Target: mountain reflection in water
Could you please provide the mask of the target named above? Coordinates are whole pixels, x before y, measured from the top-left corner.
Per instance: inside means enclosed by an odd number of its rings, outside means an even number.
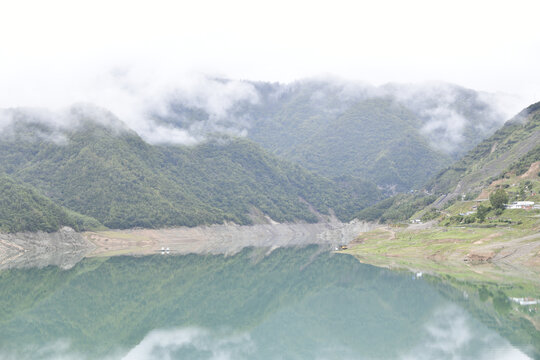
[[[524,359],[540,357],[540,334],[533,324],[539,324],[533,307],[523,307],[510,301],[504,292],[491,285],[455,283],[428,276],[417,279],[407,272],[395,272],[360,263],[351,256],[326,252],[315,246],[299,248],[284,248],[273,250],[248,248],[233,256],[201,255],[94,258],[83,260],[68,271],[51,266],[40,269],[13,269],[0,272],[0,359],[88,359],[99,358],[122,359],[459,359]]]

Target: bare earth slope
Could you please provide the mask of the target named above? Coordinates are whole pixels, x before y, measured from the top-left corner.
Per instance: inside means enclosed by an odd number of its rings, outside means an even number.
[[[310,224],[303,223],[281,224],[262,224],[250,226],[243,226],[232,224],[195,227],[184,227],[164,229],[138,229],[77,233],[69,228],[64,228],[56,233],[34,233],[0,234],[0,268],[25,267],[55,265],[68,269],[86,256],[142,255],[161,253],[161,249],[169,249],[167,254],[186,254],[190,253],[207,254],[233,254],[245,247],[257,247],[266,248],[270,251],[278,247],[301,246],[309,244],[316,244],[331,247],[350,242],[360,233],[372,230],[375,225],[362,222],[341,223],[335,220],[330,222]]]

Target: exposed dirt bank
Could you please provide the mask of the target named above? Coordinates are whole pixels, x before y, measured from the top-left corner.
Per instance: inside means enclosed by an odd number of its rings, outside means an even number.
[[[94,245],[83,237],[82,234],[76,232],[70,228],[66,227],[55,233],[43,233],[45,232],[6,234],[0,233],[0,269],[28,267],[43,267],[49,265],[55,265],[65,269],[70,268],[78,262],[85,256],[94,250]]]
[[[242,226],[231,224],[206,226],[191,228],[185,227],[165,229],[138,229],[77,233],[67,227],[56,233],[34,233],[0,234],[0,269],[16,267],[41,267],[49,265],[55,265],[65,268],[71,267],[83,258],[90,256],[139,255],[160,253],[168,248],[168,254],[186,254],[191,253],[206,254],[233,254],[245,247],[265,247],[270,251],[278,247],[297,246],[316,244],[332,247],[350,242],[361,233],[375,229],[375,224],[360,222],[343,223],[336,221],[311,224],[262,224],[250,226]]]
[[[150,229],[120,230],[84,233],[84,237],[95,245],[95,249],[90,256],[103,256],[123,254],[143,254],[160,253],[162,248],[169,249],[169,253],[180,254],[194,253],[233,254],[245,247],[266,247],[270,249],[279,247],[296,246],[311,244],[327,245],[333,247],[343,243],[349,243],[360,233],[372,230],[376,225],[362,222],[353,222],[345,224],[340,222],[332,222],[328,223],[304,224],[261,224],[250,226],[241,226],[232,224],[207,226],[191,228],[184,227],[168,229]]]

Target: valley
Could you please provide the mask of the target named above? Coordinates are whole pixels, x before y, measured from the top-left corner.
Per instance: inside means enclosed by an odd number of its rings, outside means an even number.
[[[539,1],[523,0],[518,2],[348,1],[98,1],[2,1],[0,31],[0,360],[540,360],[540,72]]]
[[[529,201],[540,203],[539,160],[537,141],[540,111],[537,103],[524,110],[454,164],[441,171],[420,190],[412,190],[390,197],[384,187],[338,171],[335,177],[325,177],[326,170],[313,172],[270,153],[250,140],[225,136],[190,147],[174,145],[153,145],[146,142],[111,113],[91,106],[77,106],[70,109],[69,116],[79,125],[69,128],[54,128],[23,110],[11,110],[18,121],[12,124],[11,135],[0,136],[0,165],[7,175],[1,178],[6,205],[1,208],[0,224],[8,234],[4,235],[2,258],[5,265],[21,255],[21,264],[34,256],[34,245],[18,250],[29,237],[24,231],[44,231],[42,239],[64,239],[67,227],[74,229],[71,244],[60,243],[41,252],[66,253],[75,242],[84,250],[75,252],[84,256],[145,255],[166,252],[170,254],[205,253],[234,253],[249,246],[272,248],[302,245],[313,243],[334,248],[340,244],[350,244],[349,252],[366,262],[443,272],[472,273],[503,273],[507,271],[537,276],[538,264],[537,235],[540,231],[538,211],[506,210],[489,207],[489,195],[499,190],[506,192],[509,201]],[[360,120],[364,129],[377,115],[385,125],[372,131],[385,134],[389,120],[415,122],[413,111],[391,101],[352,98],[345,102],[357,110],[359,118],[345,112],[344,131],[351,130]],[[318,90],[328,102],[330,85],[306,83],[290,90],[280,101],[294,101],[302,113],[318,111],[311,98]],[[376,146],[390,147],[396,137],[391,135]],[[193,114],[177,104],[178,119]],[[338,129],[329,119],[340,112],[328,111],[327,126]],[[250,114],[262,105],[234,110]],[[374,163],[356,152],[353,158]],[[65,139],[61,142],[49,140],[52,135]],[[357,149],[371,148],[362,140]],[[315,163],[301,161],[309,169]],[[28,215],[28,220],[22,221],[21,213]],[[15,242],[19,233],[23,242]],[[330,101],[326,106],[338,106]],[[32,248],[25,258],[22,254]],[[389,170],[380,164],[380,170]]]

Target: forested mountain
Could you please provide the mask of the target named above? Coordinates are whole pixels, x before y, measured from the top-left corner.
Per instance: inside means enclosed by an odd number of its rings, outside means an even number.
[[[174,131],[181,130],[195,141],[196,145],[187,146],[170,141],[146,141],[111,113],[92,106],[76,106],[60,118],[54,113],[38,109],[13,109],[4,111],[0,129],[0,172],[33,188],[34,193],[60,206],[90,217],[111,228],[152,227],[220,223],[227,221],[243,224],[268,220],[265,215],[276,221],[317,221],[321,214],[335,213],[341,220],[348,220],[365,208],[391,194],[418,188],[455,158],[489,134],[501,123],[500,114],[481,93],[447,84],[431,85],[427,88],[401,85],[388,85],[377,88],[359,84],[321,80],[308,80],[286,85],[260,82],[244,82],[251,92],[250,100],[229,100],[219,94],[193,102],[182,96],[169,96],[167,111],[148,115],[149,123]],[[8,226],[7,230],[52,230],[66,222],[47,220],[36,228],[32,225]],[[395,202],[387,199],[381,206]],[[227,85],[229,80],[218,80]]]
[[[191,226],[232,221],[239,224],[249,224],[262,213],[279,222],[299,220],[313,222],[319,220],[318,213],[329,214],[332,209],[340,219],[346,220],[362,208],[380,199],[380,193],[374,185],[341,179],[341,185],[268,154],[252,141],[224,137],[192,147],[167,145],[157,146],[148,144],[111,114],[104,111],[73,109],[71,127],[59,128],[24,115],[25,111],[17,110],[17,119],[3,134],[0,141],[0,171],[8,174],[13,178],[33,186],[46,196],[65,207],[97,219],[105,226],[114,228],[171,226],[184,225]]]
[[[417,192],[413,194],[403,194],[389,198],[377,204],[362,210],[357,216],[366,220],[405,220],[421,209],[429,205],[439,208],[457,199],[464,197],[470,199],[475,198],[480,192],[494,181],[509,173],[521,175],[527,171],[534,162],[540,161],[540,102],[529,106],[509,121],[491,136],[483,141],[470,151],[461,159],[442,171],[425,184],[425,191]]]
[[[81,215],[57,205],[50,200],[29,187],[21,185],[6,176],[0,176],[0,232],[41,231],[53,232],[64,226],[69,226],[77,230],[83,230],[96,228],[100,227],[99,222],[94,219]]]
[[[305,80],[286,85],[271,83],[246,83],[253,87],[250,101],[238,101],[226,112],[214,112],[206,106],[179,97],[171,101],[169,115],[158,118],[161,122],[194,132],[204,129],[208,132],[226,129],[239,133],[243,133],[277,155],[296,162],[307,168],[331,178],[346,175],[368,180],[382,187],[405,191],[419,186],[496,130],[504,122],[504,115],[499,112],[485,94],[448,84],[431,84],[420,86],[391,84],[380,87],[328,80]],[[257,102],[252,99],[256,94]]]
[[[423,181],[436,173],[439,168],[450,161],[448,156],[431,148],[426,139],[421,136],[415,128],[415,115],[402,106],[383,99],[371,99],[358,102],[348,108],[343,114],[315,127],[311,134],[300,138],[297,145],[279,153],[284,157],[293,159],[311,169],[326,176],[349,175],[369,180],[383,187],[394,187],[402,191],[421,185]],[[252,137],[262,142],[269,141],[258,131]]]
[[[483,186],[487,185],[496,178],[504,174],[504,172],[528,166],[538,158],[540,139],[540,102],[529,106],[509,121],[500,129],[469,152],[460,160],[434,177],[427,185],[427,189],[435,193],[448,194],[445,201],[449,201],[460,195],[466,195],[473,192],[478,192]]]

